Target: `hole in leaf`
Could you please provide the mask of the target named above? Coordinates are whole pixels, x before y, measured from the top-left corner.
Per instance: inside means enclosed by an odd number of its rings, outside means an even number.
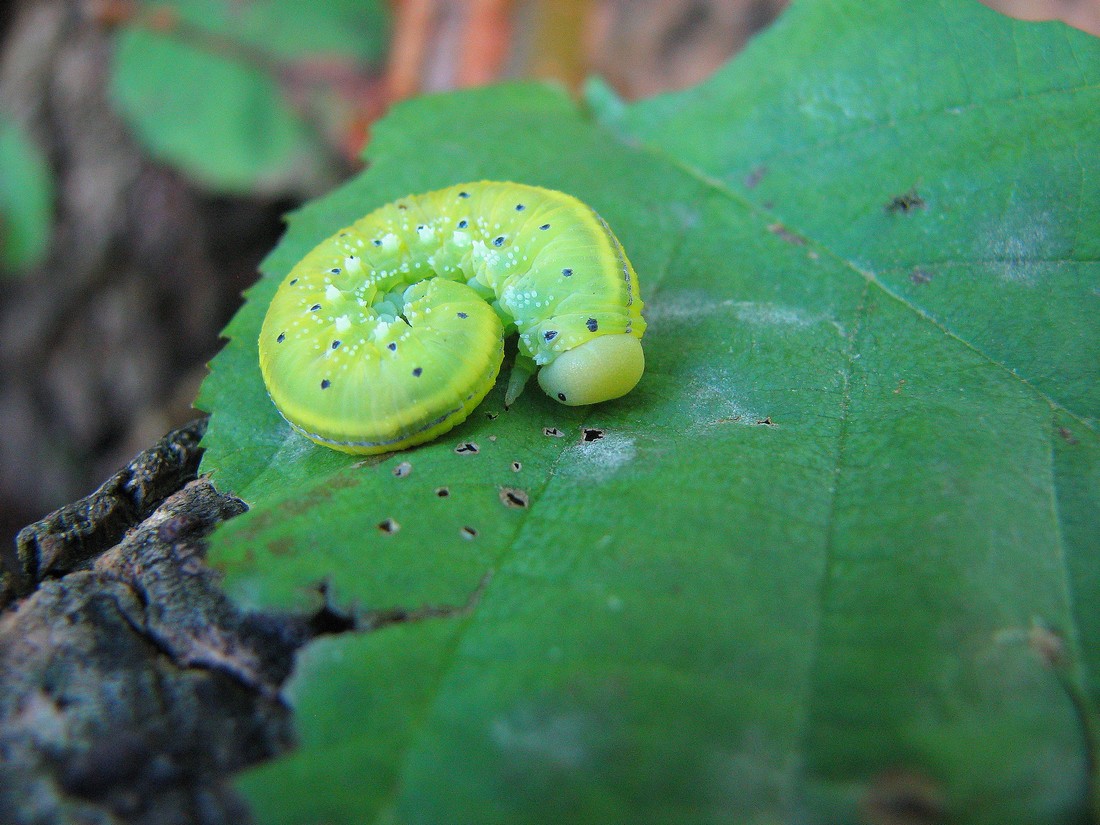
[[[507,507],[515,509],[526,509],[530,502],[528,493],[522,489],[507,487],[502,487],[499,492],[501,502]]]

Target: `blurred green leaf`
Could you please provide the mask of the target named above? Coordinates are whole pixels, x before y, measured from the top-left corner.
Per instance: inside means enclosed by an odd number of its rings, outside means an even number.
[[[1100,607],[1100,357],[1099,199],[1100,42],[1063,26],[1016,23],[967,0],[928,4],[803,0],[723,72],[697,89],[624,108],[604,94],[594,122],[557,91],[520,85],[424,99],[398,107],[375,131],[368,173],[298,213],[228,333],[198,402],[212,413],[203,468],[254,506],[215,534],[212,556],[234,597],[251,607],[317,608],[322,581],[335,605],[369,622],[372,610],[436,608],[395,628],[327,638],[304,650],[289,690],[302,737],[297,752],[248,774],[242,782],[262,822],[543,823],[887,822],[900,811],[954,824],[1084,822],[1093,793]],[[478,178],[511,179],[567,190],[594,206],[617,232],[639,273],[649,321],[646,377],[626,399],[587,409],[563,408],[531,389],[507,412],[497,389],[465,424],[432,445],[366,462],[315,447],[292,433],[267,400],[256,363],[256,335],[277,281],[317,242],[375,206],[406,194]],[[500,503],[501,487],[523,488],[531,506],[517,511]],[[476,456],[453,452],[465,440],[480,444]]]
[[[306,4],[295,0],[237,3],[222,0],[176,0],[172,3],[145,3],[138,23],[119,32],[110,92],[120,112],[155,157],[176,166],[211,189],[226,191],[277,192],[332,174],[332,150],[322,141],[324,97],[332,91],[307,90],[308,62],[353,73],[381,59],[387,34],[387,18],[382,3],[353,0]]]
[[[294,0],[250,0],[246,2],[228,2],[221,0],[143,0],[143,5],[150,10],[169,8],[179,15],[181,20],[208,31],[226,36],[240,43],[252,46],[271,56],[293,59],[323,56],[353,58],[363,63],[374,63],[383,59],[388,37],[389,23],[386,4],[380,0],[327,0],[323,3]]]
[[[54,189],[52,175],[44,157],[39,150],[8,116],[0,115],[0,269],[8,273],[28,268],[41,261],[47,250],[52,221]]]

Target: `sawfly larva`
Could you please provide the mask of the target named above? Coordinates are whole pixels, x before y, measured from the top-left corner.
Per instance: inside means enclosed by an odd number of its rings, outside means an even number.
[[[259,338],[260,367],[269,394],[282,416],[299,432],[319,444],[350,453],[379,453],[409,447],[435,438],[464,420],[491,389],[501,369],[505,336],[518,332],[518,352],[505,403],[510,404],[536,369],[540,385],[552,398],[570,406],[596,403],[623,396],[638,383],[645,365],[640,340],[646,328],[636,274],[611,229],[593,209],[565,193],[521,184],[483,181],[407,197],[377,209],[319,244],[286,276],[270,304]]]

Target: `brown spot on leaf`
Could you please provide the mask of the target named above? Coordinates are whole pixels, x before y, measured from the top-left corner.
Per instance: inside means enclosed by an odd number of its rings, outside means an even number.
[[[471,540],[477,537],[478,531],[474,528],[470,526],[463,526],[460,530],[460,534],[463,538]]]
[[[552,437],[559,438],[564,437],[565,433],[557,428],[555,427],[547,427],[543,429],[543,434],[548,437]]]
[[[480,448],[475,442],[465,442],[458,445],[454,450],[455,453],[462,455],[478,454]]]
[[[777,426],[770,418],[770,416],[762,419],[758,419],[755,423],[758,425],[770,426],[771,427]]]
[[[945,821],[946,813],[944,794],[939,784],[922,772],[910,769],[894,769],[879,774],[871,781],[861,802],[861,820],[869,825],[937,825]]]
[[[398,522],[392,518],[386,518],[377,525],[378,530],[385,535],[392,535],[400,530],[400,526]]]
[[[442,486],[435,489],[434,494],[439,498],[446,498],[450,496],[449,488],[445,486]]]
[[[287,536],[283,536],[271,540],[267,542],[267,547],[272,556],[284,556],[288,555],[293,551],[294,543],[291,537]]]
[[[398,478],[404,478],[409,476],[412,471],[412,464],[407,461],[403,461],[395,466],[392,471],[394,476]]]
[[[582,427],[582,442],[589,443],[602,439],[605,433],[603,429],[598,428]]]
[[[768,168],[762,164],[753,168],[744,179],[744,184],[747,189],[754,189],[768,173]]]
[[[799,246],[805,245],[806,241],[803,237],[789,230],[781,223],[772,223],[767,227],[768,231],[776,235],[786,242],[792,245]]]
[[[1072,431],[1065,427],[1059,427],[1057,430],[1058,435],[1069,444],[1074,445],[1078,443],[1078,441],[1072,432]]]
[[[884,207],[887,212],[894,213],[906,214],[926,207],[926,203],[917,191],[916,186],[904,193],[893,197]]]
[[[918,285],[923,285],[931,282],[932,278],[932,274],[922,267],[915,267],[910,274],[909,278],[912,283]]]
[[[1046,667],[1053,668],[1063,666],[1067,663],[1067,659],[1064,641],[1061,635],[1039,623],[1034,623],[1028,631],[1028,646],[1040,659]]]
[[[381,454],[371,455],[351,465],[352,469],[359,469],[376,465],[387,459],[392,453],[387,454]]]

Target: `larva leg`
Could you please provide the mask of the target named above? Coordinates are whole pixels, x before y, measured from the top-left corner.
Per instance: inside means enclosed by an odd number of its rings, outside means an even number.
[[[527,383],[537,368],[533,359],[517,352],[509,377],[504,403],[505,408],[510,408],[522,393]]]

